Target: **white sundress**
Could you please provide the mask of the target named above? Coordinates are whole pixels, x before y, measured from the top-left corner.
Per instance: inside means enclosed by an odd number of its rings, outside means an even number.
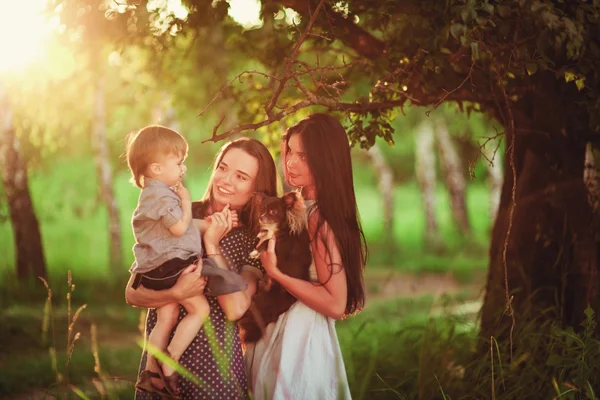
[[[246,346],[244,357],[249,387],[255,400],[291,400],[295,399],[350,400],[351,396],[341,351],[335,328],[335,320],[313,310],[297,300],[287,312],[281,315],[278,320],[267,326],[265,336],[258,342]],[[307,200],[307,207],[312,203]]]

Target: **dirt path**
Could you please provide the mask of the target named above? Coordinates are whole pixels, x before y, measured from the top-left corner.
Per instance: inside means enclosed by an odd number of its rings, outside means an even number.
[[[417,297],[428,294],[436,296],[461,292],[466,291],[470,294],[469,297],[479,297],[484,286],[485,282],[485,271],[474,273],[469,283],[462,283],[455,279],[451,273],[441,274],[430,273],[418,274],[408,274],[395,271],[375,270],[365,272],[366,291],[368,299],[378,301],[398,297]]]

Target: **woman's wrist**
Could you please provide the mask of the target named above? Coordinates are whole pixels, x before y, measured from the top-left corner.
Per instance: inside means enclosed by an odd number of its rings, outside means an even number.
[[[272,277],[271,278],[281,283],[281,279],[285,279],[286,275],[280,270],[278,268],[274,270],[270,273],[268,274]]]
[[[220,251],[219,246],[211,243],[206,243],[205,241],[205,248],[207,256],[215,255],[220,255]]]
[[[184,300],[184,299],[182,295],[182,291],[178,289],[177,285],[174,285],[174,286],[168,289],[166,289],[165,294],[174,301],[177,302]]]

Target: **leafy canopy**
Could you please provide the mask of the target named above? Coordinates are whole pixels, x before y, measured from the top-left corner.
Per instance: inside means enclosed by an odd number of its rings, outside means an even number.
[[[600,130],[600,100],[598,96],[600,61],[600,0],[506,0],[494,1],[458,0],[359,0],[320,2],[313,0],[262,0],[262,27],[245,31],[228,17],[226,1],[185,0],[188,13],[176,15],[167,1],[100,2],[97,8],[82,0],[56,1],[61,4],[62,21],[85,41],[80,29],[89,32],[89,38],[99,38],[101,32],[112,32],[101,39],[122,45],[133,43],[154,48],[158,54],[173,43],[175,35],[193,37],[193,46],[206,46],[205,38],[213,37],[217,31],[229,54],[256,63],[251,73],[241,76],[219,93],[219,98],[234,99],[240,122],[254,128],[260,122],[270,123],[294,113],[303,113],[315,107],[343,113],[347,117],[350,139],[366,148],[371,147],[377,135],[392,143],[392,121],[405,104],[426,106],[430,112],[444,102],[456,102],[468,110],[483,111],[507,124],[507,108],[519,108],[539,90],[548,90],[580,110],[581,127],[594,134]],[[301,16],[299,26],[282,17],[287,10],[293,10]],[[206,64],[220,63],[218,59],[206,58]],[[229,79],[241,73],[230,69]],[[223,138],[215,133],[214,139]]]

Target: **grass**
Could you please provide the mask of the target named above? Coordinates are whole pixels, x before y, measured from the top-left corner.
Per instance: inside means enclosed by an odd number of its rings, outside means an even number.
[[[494,398],[498,400],[529,398],[596,399],[600,382],[600,341],[596,338],[593,311],[587,310],[587,319],[580,330],[565,329],[551,322],[535,323],[519,323],[515,332],[517,346],[512,364],[508,359],[506,344],[480,347],[475,312],[462,314],[455,309],[472,295],[462,292],[458,295],[435,297],[429,295],[413,298],[396,298],[372,303],[359,315],[335,323],[353,399],[471,399]],[[88,398],[99,398],[98,384],[114,384],[113,398],[131,398],[141,350],[135,342],[139,337],[140,312],[118,301],[105,299],[84,309],[74,324],[74,332],[82,332],[68,366],[66,355],[67,318],[65,306],[53,308],[54,336],[42,338],[43,305],[14,305],[0,311],[0,342],[3,346],[0,356],[0,398],[22,398],[33,389],[44,390],[59,398],[75,398],[74,389]],[[91,324],[97,327],[96,342],[91,337]],[[56,369],[62,374],[61,385],[57,385]],[[55,343],[56,356],[47,350]],[[521,321],[534,321],[536,318],[525,318]],[[80,305],[73,302],[73,309]],[[493,364],[489,352],[494,355]]]
[[[133,382],[136,376],[141,350],[135,342],[140,336],[140,310],[128,306],[117,299],[106,298],[89,305],[78,317],[71,333],[81,332],[81,338],[76,342],[72,358],[66,368],[66,356],[68,328],[67,305],[52,308],[53,329],[45,337],[42,328],[44,316],[44,305],[12,305],[0,312],[0,398],[10,398],[34,388],[56,392],[56,376],[53,365],[55,361],[65,381],[68,376],[68,382],[85,391],[90,398],[94,398],[95,388],[89,384],[97,376],[91,334],[92,325],[97,327],[98,358],[105,374],[122,382],[119,398],[130,398],[133,394]],[[375,303],[358,316],[337,323],[337,329],[344,356],[353,394],[362,390],[360,386],[363,382],[360,377],[366,374],[359,360],[372,346],[373,334],[384,338],[396,335],[400,331],[421,325],[427,321],[429,311],[434,302],[431,295],[410,300],[404,299]],[[72,310],[82,305],[71,300]],[[52,346],[56,352],[56,359],[49,350]],[[382,358],[378,351],[377,358]]]

